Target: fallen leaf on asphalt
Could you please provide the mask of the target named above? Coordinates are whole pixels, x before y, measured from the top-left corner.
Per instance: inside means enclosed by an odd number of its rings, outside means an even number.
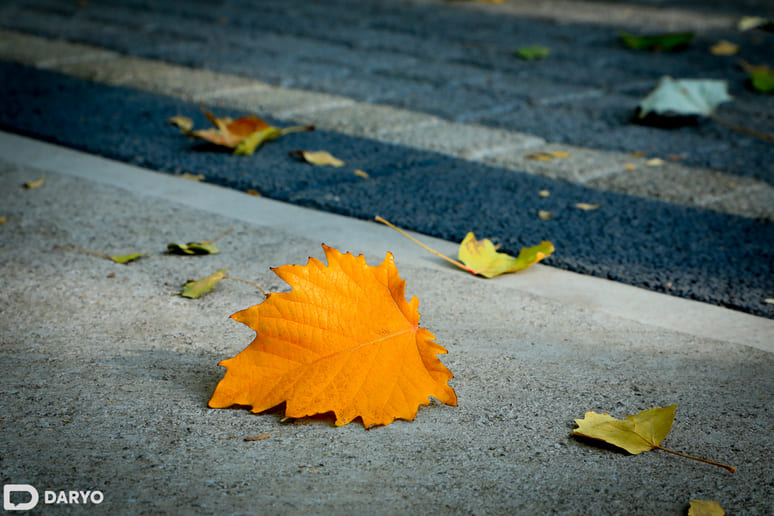
[[[764,299],[764,301],[765,303],[774,304],[774,298],[768,298]]]
[[[211,290],[219,281],[226,277],[227,269],[222,269],[214,273],[198,280],[190,280],[184,285],[183,289],[180,293],[181,296],[186,298],[195,299],[200,297]]]
[[[643,452],[658,449],[684,457],[722,467],[734,473],[736,468],[699,458],[690,456],[661,447],[661,443],[669,433],[673,424],[677,405],[672,405],[662,408],[655,407],[634,415],[629,415],[623,420],[616,419],[606,413],[601,414],[591,411],[586,412],[584,419],[574,419],[578,427],[573,431],[573,435],[602,441],[623,449],[632,454],[639,454]]]
[[[456,393],[446,384],[453,376],[435,355],[447,351],[434,341],[434,335],[419,325],[418,300],[415,296],[409,303],[405,298],[405,282],[399,276],[391,253],[379,266],[369,266],[362,255],[343,254],[333,248],[322,245],[329,265],[311,257],[306,265],[285,265],[271,270],[292,287],[290,292],[269,294],[264,302],[236,313],[231,317],[256,331],[256,338],[247,348],[232,358],[219,362],[228,369],[209,402],[210,407],[223,408],[235,405],[251,406],[253,412],[261,412],[286,402],[285,416],[295,418],[332,412],[337,426],[345,425],[360,417],[364,426],[386,425],[397,419],[414,420],[419,406],[428,404],[431,396],[448,405],[457,406]]]
[[[247,194],[258,197],[261,197],[261,193],[254,189],[249,189],[245,191]]]
[[[538,216],[540,220],[545,220],[543,221],[551,220],[554,216],[554,214],[550,211],[543,210],[539,210],[538,212]]]
[[[252,115],[234,119],[228,117],[218,118],[210,112],[205,110],[204,115],[216,128],[192,130],[193,123],[186,117],[178,116],[167,120],[185,133],[217,145],[233,149],[235,154],[244,155],[252,154],[261,144],[273,140],[289,133],[314,130],[314,126],[297,126],[285,128],[278,128],[270,125],[259,117]]]
[[[24,187],[27,189],[33,189],[38,188],[43,185],[45,181],[45,177],[42,177],[37,180],[26,182],[24,183]]]
[[[753,16],[746,16],[742,17],[738,23],[738,29],[741,31],[745,31],[753,29],[760,28],[766,30],[772,30],[774,27],[774,19],[769,19],[761,17]]]
[[[624,165],[624,169],[628,171],[631,171],[636,170],[637,166],[631,163],[627,163]]]
[[[356,169],[355,171],[354,169],[354,174],[359,177],[366,179],[368,179],[370,178],[369,174],[364,171],[360,170],[361,169]]]
[[[538,193],[539,196],[544,198],[550,196],[550,191],[546,190],[540,190]]]
[[[196,242],[189,242],[185,244],[173,243],[169,243],[167,246],[167,251],[171,254],[194,255],[199,255],[218,254],[220,249],[213,243],[235,229],[233,226],[216,237],[206,241]]]
[[[257,441],[264,440],[271,437],[271,433],[264,433],[252,437],[248,437],[243,440],[245,441]]]
[[[526,155],[527,158],[542,161],[550,161],[556,158],[560,159],[564,159],[570,157],[570,153],[565,151],[551,151],[549,152],[541,152],[531,153]]]
[[[189,133],[192,129],[194,125],[192,119],[186,116],[181,115],[177,115],[166,119],[168,123],[175,126],[179,129],[185,133]]]
[[[520,271],[553,254],[554,248],[550,242],[544,241],[539,245],[522,249],[517,257],[513,257],[504,253],[499,253],[496,246],[488,239],[476,240],[473,232],[468,233],[461,243],[458,252],[458,261],[448,257],[420,242],[401,229],[377,215],[374,219],[392,228],[435,255],[474,275],[479,275],[490,278],[501,274]]]
[[[645,162],[645,165],[651,167],[662,166],[666,164],[666,161],[660,158],[651,158]]]
[[[3,216],[1,217],[0,218],[0,225],[4,224],[7,220],[7,217]]]
[[[729,56],[734,55],[738,53],[740,48],[738,44],[733,43],[726,40],[721,40],[716,43],[710,47],[710,51],[713,55],[724,56]]]
[[[643,157],[647,154],[643,151],[632,151],[634,152],[630,152],[629,154],[634,157]]]
[[[547,57],[550,53],[550,49],[548,47],[541,45],[532,45],[516,48],[515,54],[521,59],[529,61],[543,59]]]
[[[741,61],[742,66],[747,73],[751,84],[754,90],[763,93],[770,93],[774,91],[774,70],[765,65],[752,65],[744,61]]]
[[[312,151],[294,150],[289,153],[292,157],[314,165],[327,166],[341,167],[345,165],[345,162],[337,158],[336,158],[326,151]]]
[[[574,206],[579,209],[585,211],[590,211],[598,209],[602,205],[598,204],[580,203],[576,203]]]
[[[693,33],[688,32],[680,33],[667,33],[643,36],[638,36],[625,32],[618,32],[621,42],[625,47],[638,50],[659,51],[670,51],[679,49],[688,45],[693,38]]]
[[[705,79],[673,79],[666,75],[660,81],[655,89],[644,99],[639,104],[638,118],[643,118],[651,112],[664,116],[675,115],[688,116],[699,115],[710,116],[718,104],[732,100],[727,91],[727,82],[723,80]]]
[[[688,512],[688,516],[724,516],[725,512],[717,502],[713,501],[695,500],[690,500],[690,506]]]

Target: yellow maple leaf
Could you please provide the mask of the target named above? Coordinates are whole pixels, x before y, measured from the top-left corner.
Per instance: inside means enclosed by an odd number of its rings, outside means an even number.
[[[578,427],[572,434],[604,441],[624,449],[630,453],[637,454],[651,450],[659,446],[671,429],[677,404],[662,408],[653,408],[635,415],[629,415],[623,420],[618,420],[607,414],[599,414],[592,411],[586,412],[584,419],[574,419]]]
[[[458,253],[458,259],[468,267],[473,273],[489,278],[505,273],[517,272],[530,266],[549,256],[555,249],[549,241],[543,241],[539,245],[527,248],[522,248],[518,256],[514,257],[497,251],[497,247],[489,239],[477,240],[473,232],[469,232],[461,243]]]
[[[659,449],[673,454],[725,468],[733,473],[736,468],[700,458],[687,455],[659,446],[670,431],[674,420],[677,404],[662,408],[655,407],[634,415],[627,415],[624,420],[619,420],[605,413],[601,414],[591,411],[586,412],[584,419],[575,419],[578,428],[573,431],[573,435],[599,440],[621,448],[632,454],[636,454],[655,449]]]
[[[400,278],[391,254],[378,266],[369,266],[362,255],[343,254],[333,248],[322,245],[329,265],[311,257],[306,265],[285,265],[271,270],[294,288],[288,293],[270,293],[264,302],[236,313],[231,317],[256,331],[256,338],[247,348],[232,358],[219,362],[228,369],[209,402],[210,407],[223,408],[235,405],[251,406],[253,412],[261,412],[286,402],[285,415],[294,418],[331,412],[335,415],[337,427],[360,417],[365,427],[388,424],[397,419],[413,420],[420,405],[427,405],[431,396],[448,405],[456,406],[456,393],[447,383],[453,376],[435,355],[447,352],[427,329],[419,327],[418,299],[414,296],[409,303],[405,298],[405,281]]]

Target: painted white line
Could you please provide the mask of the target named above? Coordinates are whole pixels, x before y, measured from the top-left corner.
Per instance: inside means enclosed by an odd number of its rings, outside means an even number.
[[[423,250],[392,230],[381,225],[255,197],[233,190],[186,180],[7,133],[0,132],[0,159],[22,166],[37,168],[76,177],[230,217],[258,226],[271,227],[306,238],[338,245],[344,248],[383,256],[389,250],[399,261],[416,267],[443,270],[456,274]],[[521,273],[482,281],[495,283],[499,294],[511,295],[518,300],[526,293],[582,308],[592,313],[596,311],[661,328],[752,347],[774,353],[774,321],[715,306],[652,292],[627,285],[544,266],[537,265]],[[423,236],[422,240],[446,255],[456,255],[457,244]]]

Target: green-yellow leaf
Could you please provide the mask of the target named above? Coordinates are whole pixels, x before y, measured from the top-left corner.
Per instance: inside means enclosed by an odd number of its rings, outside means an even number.
[[[725,512],[719,504],[715,501],[691,500],[688,512],[688,516],[724,516]]]
[[[629,415],[623,420],[618,420],[607,414],[599,414],[592,411],[586,412],[584,419],[575,419],[578,428],[573,431],[573,435],[599,440],[621,448],[632,454],[637,454],[654,449],[658,449],[672,454],[724,468],[732,473],[736,471],[734,467],[705,459],[688,455],[662,447],[660,444],[671,430],[677,405],[673,405],[663,408],[652,408],[634,415]]]
[[[774,71],[768,65],[752,65],[743,61],[742,65],[744,69],[748,73],[748,77],[754,89],[759,92],[766,93],[774,92]]]
[[[458,253],[458,259],[469,268],[470,272],[489,278],[505,273],[517,272],[530,266],[549,256],[555,250],[550,242],[544,241],[539,245],[522,249],[516,258],[504,253],[497,252],[497,247],[489,239],[477,240],[473,232],[469,232],[461,243]]]
[[[175,254],[196,255],[216,254],[220,252],[214,243],[198,242],[190,242],[186,244],[169,243],[167,248],[169,253]]]
[[[38,179],[38,180],[26,182],[24,183],[24,187],[27,189],[33,189],[38,188],[43,185],[45,181],[45,177],[42,177]]]
[[[758,28],[771,31],[774,27],[774,19],[768,19],[760,17],[754,16],[745,16],[740,19],[738,23],[738,29],[741,31],[745,31]]]
[[[133,253],[125,255],[112,255],[108,256],[112,261],[123,264],[126,264],[133,261],[138,259],[145,255],[143,253]]]
[[[345,165],[345,162],[337,158],[336,158],[326,151],[308,151],[296,150],[290,152],[290,155],[300,160],[314,165],[327,166],[341,167]]]
[[[263,143],[274,140],[283,135],[283,131],[275,127],[269,127],[255,131],[237,145],[234,151],[234,154],[241,155],[251,155]]]
[[[177,127],[184,133],[188,133],[192,130],[193,126],[193,121],[189,117],[181,115],[177,115],[166,119],[168,123]]]
[[[580,203],[576,203],[574,206],[579,209],[585,211],[592,211],[597,209],[601,206],[600,204]]]
[[[167,247],[168,252],[173,254],[196,255],[216,254],[220,252],[214,242],[218,240],[235,229],[235,227],[231,227],[216,237],[206,241],[196,242],[190,242],[186,244],[169,243]]]
[[[639,50],[658,51],[671,51],[687,45],[690,43],[694,36],[692,32],[676,33],[667,33],[644,36],[638,36],[622,31],[618,33],[622,44],[628,48]]]
[[[592,411],[586,412],[584,419],[574,419],[579,428],[573,431],[574,435],[600,440],[612,444],[633,454],[637,454],[657,448],[670,431],[674,420],[674,415],[677,405],[673,405],[663,408],[653,408],[634,415],[629,415],[623,420],[618,420],[607,414],[599,414]]]
[[[541,45],[531,45],[517,48],[515,52],[518,57],[524,60],[530,61],[537,60],[545,58],[550,54],[550,50],[548,47]]]
[[[210,291],[221,279],[225,278],[227,269],[223,269],[201,279],[188,281],[185,285],[180,295],[187,298],[195,299]]]

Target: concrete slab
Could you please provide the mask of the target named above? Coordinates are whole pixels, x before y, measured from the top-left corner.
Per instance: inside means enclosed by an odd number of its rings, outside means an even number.
[[[513,513],[682,514],[692,498],[717,500],[732,515],[772,513],[772,413],[770,403],[774,389],[774,321],[538,266],[516,275],[485,281],[454,270],[386,227],[299,208],[145,170],[4,134],[0,138],[0,206],[6,222],[0,226],[2,364],[2,483],[27,483],[41,490],[98,490],[105,496],[97,509],[113,514],[334,513],[365,510],[374,513]],[[336,429],[325,416],[283,422],[281,410],[255,416],[245,410],[211,410],[205,405],[224,370],[216,365],[250,343],[253,333],[227,316],[262,299],[249,285],[224,281],[199,301],[174,296],[185,280],[227,267],[232,275],[254,280],[273,292],[288,288],[268,268],[322,256],[321,241],[379,263],[388,250],[394,253],[409,296],[420,298],[421,321],[449,351],[441,358],[456,376],[450,383],[460,398],[456,409],[433,402],[414,419],[367,431],[355,423]],[[677,421],[663,445],[737,466],[737,473],[656,451],[630,456],[569,437],[574,422],[588,410],[624,415],[677,402]],[[237,229],[218,243],[221,254],[202,257],[165,256],[165,243],[212,237],[232,225]],[[52,247],[57,244],[110,252],[147,251],[148,257],[129,265]],[[456,244],[423,238],[443,253],[453,254]],[[44,176],[42,187],[25,191],[21,183]],[[269,438],[246,443],[245,438],[266,433]]]

